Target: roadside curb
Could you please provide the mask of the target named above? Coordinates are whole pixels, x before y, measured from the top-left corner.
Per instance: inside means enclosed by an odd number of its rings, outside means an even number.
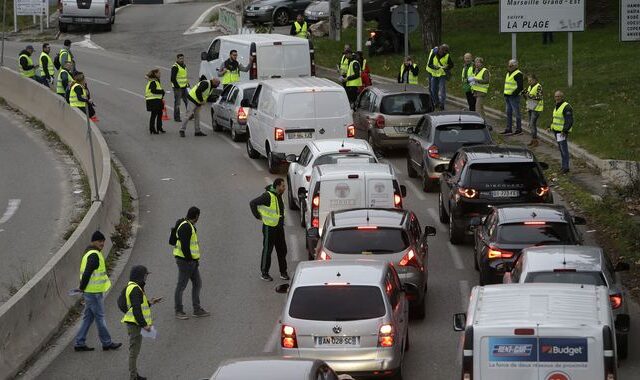
[[[216,4],[212,6],[202,13],[198,18],[183,34],[187,35],[188,34],[196,34],[211,31],[210,28],[203,28],[207,30],[200,30],[202,27],[201,26],[210,16],[215,10],[216,12],[218,8],[228,6],[237,3],[242,2],[242,0],[232,0],[225,2]]]

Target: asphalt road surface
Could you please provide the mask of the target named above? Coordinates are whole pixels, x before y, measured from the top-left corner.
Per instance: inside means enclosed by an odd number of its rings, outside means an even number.
[[[74,49],[80,68],[88,75],[102,129],[110,147],[131,173],[140,197],[140,228],[128,267],[142,263],[151,270],[146,289],[150,297],[164,296],[165,302],[153,307],[153,317],[159,333],[157,341],[144,341],[139,363],[139,373],[152,379],[197,379],[210,376],[221,361],[228,358],[275,354],[279,334],[277,323],[286,297],[273,291],[278,281],[266,283],[258,279],[261,244],[260,225],[251,215],[247,202],[262,192],[275,176],[268,174],[265,160],[252,160],[247,157],[244,144],[232,142],[227,135],[203,129],[210,136],[195,138],[191,124],[184,139],[179,137],[177,123],[165,122],[166,135],[149,135],[143,95],[144,73],[154,66],[169,67],[176,51],[185,51],[192,83],[196,77],[200,51],[205,49],[214,34],[194,35],[183,45],[160,44],[156,41],[183,41],[182,33],[202,12],[201,3],[162,6],[131,6],[119,12],[112,43],[107,33],[91,38],[103,47],[114,46],[108,50]],[[426,319],[410,324],[411,351],[406,354],[405,379],[453,379],[459,376],[458,334],[451,330],[452,313],[466,310],[469,291],[477,283],[478,273],[474,270],[470,245],[454,247],[448,243],[447,230],[437,219],[437,193],[425,194],[419,188],[419,181],[407,178],[403,153],[385,159],[397,168],[400,181],[409,188],[404,206],[415,211],[422,225],[435,225],[439,234],[430,241],[429,288]],[[202,319],[176,320],[173,311],[173,292],[178,272],[167,243],[170,227],[194,204],[203,210],[197,226],[203,254],[200,267],[203,279],[202,304],[213,316]],[[75,353],[71,344],[39,378],[44,379],[113,379],[127,376],[127,348],[114,352]],[[286,222],[290,272],[305,258],[303,229],[298,226],[298,212],[288,212]],[[119,322],[121,314],[116,305],[116,296],[128,280],[125,275],[113,285],[118,289],[106,299],[106,316],[114,341],[127,342],[126,330]],[[622,379],[633,379],[640,369],[637,340],[631,339],[630,359],[622,364]],[[153,34],[138,33],[123,46],[117,31],[133,24],[140,30],[154,30]],[[632,318],[633,330],[639,330],[640,315],[634,306]],[[9,42],[7,55],[14,58],[21,46]],[[95,329],[90,332],[88,343],[99,348]],[[190,312],[188,287],[185,297],[186,312]],[[168,87],[168,71],[163,69],[163,83]],[[182,12],[180,20],[175,19],[172,12],[178,9]],[[205,125],[209,122],[208,111],[202,113]],[[278,269],[274,258],[272,274]],[[137,54],[148,50],[149,56]]]

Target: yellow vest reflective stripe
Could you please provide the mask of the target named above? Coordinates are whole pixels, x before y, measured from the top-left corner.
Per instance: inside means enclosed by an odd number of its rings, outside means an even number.
[[[162,90],[162,87],[159,80],[155,79],[153,80],[149,80],[146,86],[145,91],[145,99],[148,100],[158,99],[162,99],[163,96],[160,94],[151,93],[150,86],[152,82],[156,82],[156,89],[158,90]]]
[[[47,61],[47,70],[48,72],[52,77],[55,73],[55,67],[51,58],[47,53],[43,52],[41,52],[39,61],[40,65],[42,62],[42,58],[45,57]],[[37,71],[39,76],[43,77],[45,76],[44,69],[40,66]]]
[[[358,87],[362,86],[362,81],[361,76],[359,76],[355,79],[347,81],[345,85],[348,87]],[[352,60],[349,64],[348,69],[346,75],[348,77],[355,74],[354,65],[357,61],[356,60]]]
[[[349,66],[349,60],[346,55],[343,54],[340,61],[340,74],[343,75],[347,73]]]
[[[150,305],[146,296],[146,295],[142,289],[136,282],[129,281],[125,292],[127,308],[128,310],[125,314],[121,321],[123,323],[129,322],[131,323],[138,324],[133,313],[132,304],[130,298],[130,294],[136,287],[139,288],[143,295],[143,301],[141,305],[142,314],[146,322],[147,326],[151,326],[153,322],[151,316],[151,312]]]
[[[262,220],[263,224],[270,227],[274,227],[278,225],[280,214],[279,204],[276,195],[269,191],[267,192],[270,196],[270,204],[268,207],[260,204],[257,208]]]
[[[533,86],[528,86],[527,91],[527,93],[531,95],[532,96],[536,96],[541,88],[541,87],[540,83],[537,83]],[[544,100],[540,99],[537,104],[534,110],[535,111],[539,112],[543,111],[544,107]]]
[[[307,23],[305,22],[301,25],[296,21],[295,20],[294,24],[296,32],[296,36],[302,38],[307,38]]]
[[[197,101],[200,105],[201,104],[205,103],[210,94],[212,90],[211,86],[209,81],[200,81],[197,85],[190,89],[189,93],[190,97]],[[196,94],[196,91],[199,86],[201,82],[206,82],[207,84],[207,88],[203,93],[203,99],[199,99]]]
[[[186,88],[188,84],[187,71],[186,67],[183,67],[176,63],[172,66],[177,68],[176,81],[178,84],[180,89],[181,88]]]
[[[485,84],[477,83],[475,80],[471,87],[472,91],[476,91],[484,93],[488,93],[489,83],[483,83]],[[486,68],[482,68],[475,76],[476,80],[482,80],[484,77],[484,75],[487,70]]]
[[[31,78],[35,76],[35,68],[32,68],[28,70],[24,70],[21,64],[18,61],[18,65],[21,76],[28,78]],[[33,62],[30,56],[26,54],[21,54],[19,57],[19,61],[23,57],[25,57],[29,66],[33,66]]]
[[[224,85],[234,83],[239,81],[240,79],[240,73],[239,68],[234,69],[236,70],[229,70],[227,69],[223,75],[221,83]]]
[[[553,118],[552,123],[550,129],[557,132],[562,132],[564,128],[565,121],[563,113],[564,109],[569,105],[565,100],[557,109],[554,109],[553,114]],[[569,132],[571,132],[572,128],[571,129],[570,127]]]
[[[516,69],[511,73],[507,73],[505,77],[504,90],[504,94],[507,95],[512,95],[515,91],[517,88],[517,83],[515,79],[515,76],[521,72],[520,70]]]
[[[71,86],[69,97],[69,103],[71,107],[77,107],[82,108],[86,107],[86,102],[84,101],[79,100],[76,93],[75,92],[75,87],[80,86],[82,89],[82,95],[86,100],[86,90],[81,84],[77,83],[76,83]]]
[[[63,66],[66,61],[72,61],[72,57],[70,52],[66,49],[64,48],[62,49],[61,49],[58,56],[59,58],[60,65]]]
[[[66,69],[62,68],[58,73],[57,75],[56,88],[56,93],[64,95],[66,92],[66,88],[64,88],[62,84],[61,75],[65,72],[67,76],[67,80],[68,82],[70,78],[70,74]]]
[[[181,223],[176,230],[176,238],[178,232],[182,226],[186,223],[188,223],[192,231],[190,241],[190,251],[192,259],[199,259],[200,257],[199,245],[196,231],[194,227],[190,222],[185,220]],[[178,237],[175,248],[174,246],[173,255],[179,257],[185,258],[181,248],[181,242]]]
[[[99,263],[98,268],[93,271],[89,281],[84,291],[86,293],[104,293],[111,287],[111,283],[107,274],[105,261],[100,250],[92,249],[87,251],[83,257],[81,262],[80,273],[80,278],[81,280],[85,270],[87,262],[89,256],[94,253],[98,255]]]
[[[434,54],[433,48],[429,55],[429,57],[427,62],[426,71],[434,77],[441,77],[446,75],[444,68],[448,65],[449,61],[449,53],[445,54],[442,58],[438,58],[437,54]],[[429,63],[433,62],[433,65],[438,69],[433,69],[429,67]]]
[[[411,70],[409,70],[408,77],[408,83],[411,84],[418,84],[418,77],[413,74]],[[403,80],[404,76],[405,65],[401,63],[400,72],[400,79]],[[413,64],[412,68],[418,67],[417,66],[417,64]]]

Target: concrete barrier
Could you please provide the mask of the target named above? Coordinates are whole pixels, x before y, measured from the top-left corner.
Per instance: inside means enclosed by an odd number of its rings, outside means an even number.
[[[101,201],[94,201],[82,221],[68,240],[39,272],[11,298],[0,306],[0,378],[7,379],[13,377],[24,365],[52,336],[59,328],[65,316],[76,300],[66,295],[69,289],[78,287],[80,260],[94,230],[99,229],[107,236],[111,235],[119,221],[121,210],[121,193],[119,181],[111,166],[110,152],[104,139],[96,126],[92,124],[91,129],[98,182],[98,193]],[[92,199],[96,189],[91,179],[92,167],[85,116],[77,110],[70,108],[62,98],[34,81],[22,78],[14,72],[5,68],[0,68],[0,97],[26,114],[41,120],[47,128],[57,133],[62,141],[69,147],[87,175],[92,189]],[[109,251],[111,244],[108,238],[105,252]],[[30,254],[27,252],[15,252],[16,255]]]

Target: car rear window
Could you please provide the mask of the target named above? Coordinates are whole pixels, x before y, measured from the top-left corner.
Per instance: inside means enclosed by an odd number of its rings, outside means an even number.
[[[425,94],[408,93],[406,94],[391,95],[383,98],[380,107],[380,111],[382,114],[395,115],[406,115],[423,114],[432,111],[429,95]]]
[[[292,297],[289,309],[289,314],[292,318],[321,321],[345,321],[378,318],[386,314],[385,306],[381,291],[378,287],[372,286],[329,285],[321,286],[308,286],[296,288]]]
[[[477,163],[470,166],[469,180],[471,184],[493,184],[495,183],[507,185],[520,185],[527,187],[537,186],[543,183],[543,176],[539,168],[535,162],[514,162],[512,163]]]
[[[371,156],[367,154],[351,153],[346,154],[344,153],[332,153],[330,154],[322,155],[315,160],[313,164],[314,167],[319,165],[332,164],[337,164],[339,159],[340,161],[352,159],[359,159],[358,162],[360,162],[364,159],[368,160],[369,163],[377,163],[376,158]]]
[[[250,102],[252,99],[255,92],[256,88],[248,88],[243,90],[243,100],[247,100]]]
[[[498,241],[502,243],[527,244],[535,245],[538,244],[555,244],[566,243],[573,244],[572,234],[569,225],[565,223],[526,224],[522,223],[513,223],[511,224],[503,224],[498,226]]]
[[[456,152],[460,147],[491,143],[490,135],[485,125],[481,124],[455,124],[451,125],[443,125],[437,126],[434,141],[440,152]]]
[[[525,283],[556,283],[579,284],[602,286],[607,286],[601,272],[596,272],[592,271],[586,272],[587,271],[575,272],[559,271],[557,272],[534,272],[528,273],[525,279]]]
[[[337,229],[331,230],[326,239],[324,246],[330,251],[342,254],[383,254],[401,252],[409,247],[409,239],[404,229],[394,228],[360,229],[351,228],[349,229]]]

